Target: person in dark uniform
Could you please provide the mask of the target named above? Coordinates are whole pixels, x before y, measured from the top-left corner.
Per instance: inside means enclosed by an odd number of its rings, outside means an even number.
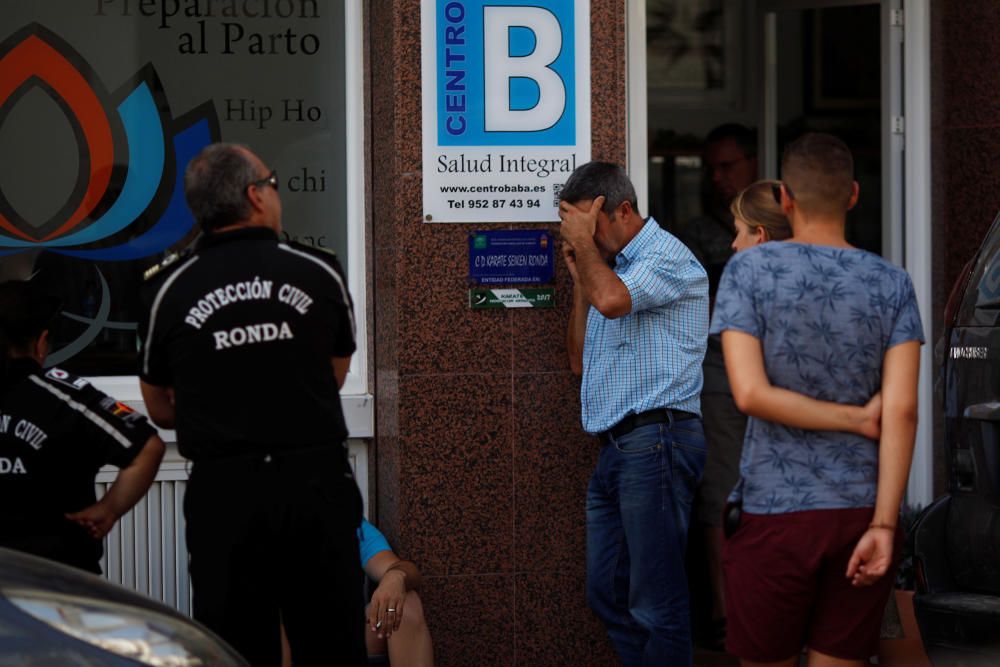
[[[117,520],[145,494],[153,480],[164,452],[164,444],[144,416],[93,387],[88,381],[55,367],[42,370],[48,349],[50,324],[58,310],[58,303],[29,281],[0,282],[0,505],[0,546],[16,549],[100,574],[101,541]],[[101,466],[112,463],[121,469],[113,485],[99,502],[96,498],[94,480]]]
[[[281,664],[280,623],[285,625],[295,666],[364,663],[362,575],[356,533],[362,514],[361,497],[345,455],[346,428],[339,395],[356,342],[352,304],[340,266],[333,254],[281,241],[281,205],[276,174],[245,146],[214,143],[191,161],[184,176],[187,202],[204,233],[193,252],[167,262],[147,280],[150,311],[140,326],[141,386],[150,414],[159,426],[176,428],[180,453],[193,462],[184,504],[195,617],[229,642],[254,665]]]

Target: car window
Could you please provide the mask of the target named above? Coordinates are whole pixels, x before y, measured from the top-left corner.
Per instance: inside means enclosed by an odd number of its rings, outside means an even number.
[[[1000,215],[993,222],[973,269],[957,320],[958,326],[996,326],[1000,321]]]

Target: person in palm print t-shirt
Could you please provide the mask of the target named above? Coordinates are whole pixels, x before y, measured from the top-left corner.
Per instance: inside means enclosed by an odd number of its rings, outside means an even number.
[[[841,141],[829,135],[807,134],[788,146],[782,160],[781,204],[792,225],[793,238],[779,243],[766,243],[733,256],[722,276],[710,332],[721,334],[728,373],[738,407],[749,415],[740,467],[741,480],[729,501],[742,504],[742,516],[723,551],[728,623],[727,649],[747,662],[795,666],[803,644],[809,648],[809,665],[860,665],[877,650],[880,622],[898,558],[897,519],[914,447],[919,350],[924,335],[909,275],[877,255],[849,246],[843,237],[846,214],[859,198],[851,154]],[[877,440],[856,433],[838,432],[832,413],[825,428],[817,428],[830,412],[821,401],[861,406],[880,391],[882,396],[881,433]]]

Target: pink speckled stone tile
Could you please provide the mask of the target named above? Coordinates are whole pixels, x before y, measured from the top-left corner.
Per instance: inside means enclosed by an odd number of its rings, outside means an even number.
[[[431,229],[419,236],[419,240],[400,255],[399,334],[406,341],[407,353],[400,356],[400,375],[454,373],[490,373],[509,372],[511,364],[511,313],[504,310],[472,310],[468,303],[468,232],[449,226]]]
[[[626,129],[627,71],[625,55],[626,51],[625,4],[622,0],[592,0],[591,5],[591,87],[593,159],[625,164],[627,137]]]
[[[1000,97],[996,93],[996,83],[1000,78],[1000,5],[994,0],[963,0],[963,2],[934,2],[932,39],[941,45],[940,57],[946,74],[940,81],[944,88],[941,92],[944,112],[943,122],[949,126],[968,126],[975,127],[1000,125]]]
[[[559,373],[515,375],[514,412],[514,475],[515,513],[514,552],[517,571],[543,571],[579,567],[585,552],[585,502],[587,486],[598,456],[599,443],[581,430],[578,394],[579,380],[568,371]],[[574,398],[553,404],[552,396]]]
[[[945,244],[946,294],[950,291],[962,268],[974,255],[1000,208],[1000,172],[997,168],[997,147],[1000,140],[1000,122],[995,128],[945,129],[943,133],[943,152],[936,158],[941,162],[939,174],[946,184],[947,200],[943,203]],[[941,313],[934,313],[939,320]]]
[[[429,574],[480,574],[513,570],[513,515],[510,378],[502,375],[451,375],[401,378],[399,415],[401,458],[400,498],[401,532],[408,550]]]
[[[581,560],[577,568],[567,568],[545,572],[535,572],[517,575],[515,580],[516,592],[516,640],[517,664],[535,667],[610,667],[620,664],[602,625],[586,604],[585,585]]]
[[[428,577],[421,595],[434,646],[436,664],[451,667],[507,667],[517,664],[532,665],[515,659],[514,588],[514,576],[508,574],[464,577]]]

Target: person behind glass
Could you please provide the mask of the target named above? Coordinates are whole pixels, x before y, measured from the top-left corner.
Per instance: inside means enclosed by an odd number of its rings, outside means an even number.
[[[731,204],[738,193],[757,180],[757,137],[754,131],[740,124],[728,123],[714,128],[706,137],[702,157],[704,176],[702,200],[702,215],[687,222],[680,238],[689,247],[708,273],[710,298],[714,298],[723,269],[732,254],[731,244],[736,232],[731,211]]]
[[[600,457],[587,491],[587,590],[590,606],[603,622],[624,665],[690,665],[692,660],[689,602],[684,563],[691,499],[705,463],[705,444],[699,413],[701,370],[708,325],[708,281],[704,270],[686,246],[651,219],[640,217],[632,184],[621,167],[606,162],[591,162],[576,169],[564,185],[559,206],[564,258],[573,280],[573,305],[566,338],[571,370],[581,375],[582,428],[601,439]]]
[[[101,541],[117,520],[145,494],[154,479],[164,452],[164,444],[144,416],[96,389],[86,380],[58,368],[42,369],[49,350],[50,327],[58,311],[58,303],[30,281],[0,282],[0,502],[4,508],[0,521],[0,545],[100,574]],[[113,484],[98,502],[95,495],[95,478],[100,468],[109,463],[121,468]]]
[[[917,416],[916,400],[922,327],[909,275],[877,255],[850,246],[843,237],[847,212],[859,199],[850,150],[837,138],[824,134],[805,134],[785,148],[778,196],[794,232],[790,241],[762,244],[737,254],[724,269],[710,331],[721,333],[726,365],[737,405],[749,417],[740,466],[740,480],[730,500],[742,511],[723,547],[728,624],[727,649],[746,664],[798,665],[801,648],[806,645],[811,667],[863,665],[878,648],[880,624],[898,556],[897,518],[912,456]],[[864,416],[872,404],[880,405],[880,424]]]
[[[176,428],[179,452],[193,462],[184,502],[195,618],[217,633],[254,665],[279,665],[281,657],[280,624],[284,623],[295,665],[364,664],[362,577],[356,532],[361,520],[361,498],[345,453],[346,427],[339,396],[356,344],[352,304],[339,263],[331,253],[279,241],[282,223],[278,176],[245,146],[213,143],[188,164],[184,178],[187,203],[204,233],[195,250],[182,258],[169,258],[147,280],[148,315],[140,324],[140,385],[152,418],[161,426]]]
[[[716,127],[707,135],[702,155],[704,174],[702,194],[702,214],[685,225],[681,238],[708,273],[710,309],[714,300],[723,268],[733,253],[732,245],[736,232],[731,205],[738,193],[755,181],[757,172],[756,133],[742,125],[731,123]],[[721,504],[731,487],[722,488],[717,469],[719,459],[714,453],[720,450],[729,450],[741,443],[746,417],[735,408],[722,357],[721,341],[714,337],[709,339],[702,367],[703,383],[700,401],[706,444],[709,454],[705,476],[693,505],[692,539],[705,550],[705,559],[712,596],[711,613],[713,623],[700,634],[705,644],[717,649],[724,637],[725,623],[719,583],[718,528],[721,512]]]
[[[724,643],[726,622],[721,560],[723,538],[721,523],[726,499],[739,477],[739,462],[747,417],[736,407],[725,375],[721,337],[713,334],[709,338],[704,368],[706,385],[701,394],[702,412],[708,453],[704,473],[696,495],[695,508],[697,523],[704,547],[708,574],[712,595],[712,628],[708,643],[713,648],[721,650]],[[791,227],[779,204],[772,196],[772,188],[781,185],[778,181],[757,181],[739,192],[729,205],[737,233],[730,243],[732,251],[737,252],[771,240],[782,240],[791,236]],[[713,373],[717,368],[721,376],[713,381]]]

